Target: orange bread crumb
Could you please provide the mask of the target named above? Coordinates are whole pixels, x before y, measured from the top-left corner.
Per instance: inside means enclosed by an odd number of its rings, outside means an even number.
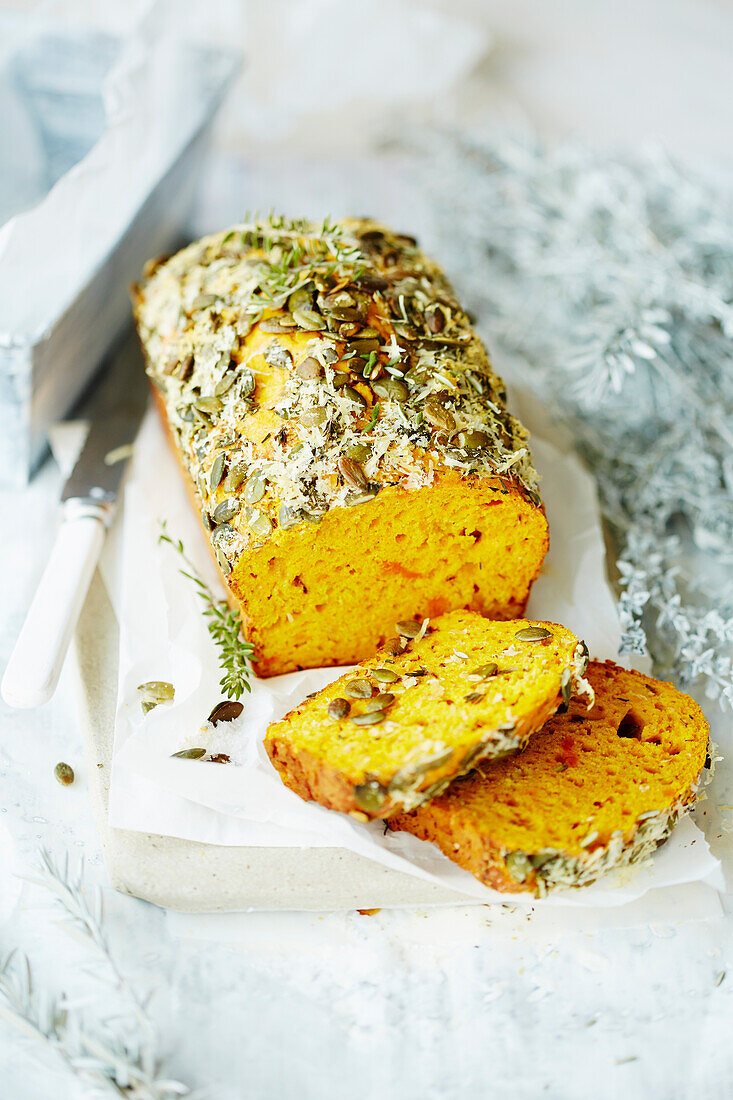
[[[428,805],[390,819],[390,827],[436,843],[446,855],[490,887],[505,892],[531,891],[539,895],[554,887],[585,885],[610,869],[645,859],[668,835],[679,814],[693,801],[706,759],[709,729],[697,702],[670,685],[610,663],[590,662],[587,675],[596,697],[590,711],[573,699],[566,713],[553,716],[519,756],[497,763],[488,763],[456,783]]]
[[[467,611],[453,611],[431,622],[425,636],[407,640],[420,629],[420,623],[401,623],[403,639],[315,695],[268,729],[264,745],[283,782],[303,798],[316,800],[328,808],[354,813],[363,818],[386,817],[427,800],[481,759],[514,753],[574,691],[586,688],[582,677],[588,653],[569,630],[556,624],[491,621]]]

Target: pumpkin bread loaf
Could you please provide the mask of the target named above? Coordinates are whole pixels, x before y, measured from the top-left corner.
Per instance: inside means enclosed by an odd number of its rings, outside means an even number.
[[[375,652],[386,639],[385,626],[401,619],[434,616],[455,608],[469,608],[499,620],[520,616],[548,547],[548,530],[523,427],[506,411],[504,385],[491,369],[483,347],[440,269],[417,248],[415,241],[364,219],[321,225],[271,218],[205,237],[164,262],[150,264],[133,296],[136,321],[158,406],[180,460],[234,606],[240,607],[245,631],[255,650],[257,675],[268,676],[299,668],[352,663]]]
[[[706,761],[709,730],[703,714],[696,702],[670,685],[610,663],[590,662],[587,675],[596,697],[592,710],[573,699],[566,713],[553,716],[520,756],[484,766],[452,784],[444,794],[416,810],[391,818],[390,827],[436,843],[443,853],[493,889],[509,892],[529,891],[541,896],[552,888],[586,885],[611,869],[644,861],[669,834],[677,818],[694,800]]]
[[[401,639],[301,704],[267,731],[265,747],[284,783],[304,799],[312,799],[329,808],[349,812],[361,819],[384,818],[428,800],[481,759],[497,758],[522,748],[531,734],[574,693],[591,691],[583,678],[588,651],[569,630],[551,623],[490,621],[468,611],[454,611],[422,625],[414,621],[399,624]]]

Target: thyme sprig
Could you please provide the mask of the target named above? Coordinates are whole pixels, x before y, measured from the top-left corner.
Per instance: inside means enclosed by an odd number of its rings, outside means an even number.
[[[171,538],[163,521],[159,541],[172,546],[188,567],[178,570],[181,574],[193,582],[204,605],[204,614],[208,631],[218,650],[221,673],[220,687],[228,698],[239,699],[244,691],[251,692],[251,662],[255,659],[253,646],[241,636],[241,621],[238,613],[230,608],[226,600],[218,600],[210,588],[202,578],[185,552],[182,541]]]
[[[0,964],[0,1018],[13,1027],[25,1038],[41,1042],[56,1054],[76,1076],[113,1095],[131,1100],[171,1100],[175,1097],[192,1096],[188,1087],[180,1082],[161,1076],[162,1063],[156,1052],[156,1030],[142,998],[134,991],[120,971],[110,949],[104,923],[101,895],[87,889],[81,868],[71,871],[67,858],[60,865],[49,852],[42,851],[40,877],[29,880],[56,895],[64,912],[67,926],[102,958],[116,993],[131,1006],[140,1034],[128,1034],[118,1005],[108,1021],[100,1021],[97,1014],[94,1033],[87,1028],[85,1019],[75,1003],[65,997],[51,997],[35,986],[28,957],[13,951]]]
[[[259,263],[260,285],[260,303],[263,307],[280,307],[292,292],[315,276],[328,277],[348,267],[350,278],[356,279],[363,273],[365,260],[362,251],[346,236],[344,228],[327,217],[320,223],[311,223],[304,219],[289,219],[271,212],[266,216],[245,214],[245,219],[240,228],[243,246],[260,250],[264,254]]]

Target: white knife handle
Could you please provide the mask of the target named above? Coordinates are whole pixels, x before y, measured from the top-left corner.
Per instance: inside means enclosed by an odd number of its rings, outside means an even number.
[[[105,514],[103,508],[89,507],[69,516],[61,524],[51,554],[5,672],[2,683],[2,695],[6,703],[15,708],[36,708],[47,702],[55,691],[71,637],[80,613],[103,544],[105,531]]]

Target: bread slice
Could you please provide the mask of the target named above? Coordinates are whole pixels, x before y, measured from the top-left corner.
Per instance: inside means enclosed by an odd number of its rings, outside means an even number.
[[[164,262],[149,265],[134,295],[135,317],[157,403],[234,607],[239,608],[259,676],[272,676],[296,669],[353,663],[378,651],[392,622],[467,607],[498,620],[521,615],[548,548],[548,527],[524,430],[506,409],[504,384],[492,370],[485,349],[439,268],[410,239],[364,219],[322,226],[276,218],[204,237]]]
[[[644,860],[667,838],[678,817],[694,800],[706,762],[709,732],[705,717],[696,702],[670,685],[608,662],[591,662],[586,673],[596,698],[591,711],[574,699],[565,713],[553,716],[520,756],[482,767],[451,785],[445,793],[419,809],[391,818],[390,828],[407,831],[422,839],[434,842],[447,856],[493,889],[509,892],[529,891],[540,897],[552,888],[587,885],[611,869]]]
[[[571,631],[552,623],[491,621],[468,611],[455,611],[423,625],[413,622],[398,624],[402,639],[304,702],[266,732],[265,748],[285,784],[305,799],[312,799],[329,808],[352,813],[359,819],[384,818],[429,799],[483,758],[497,758],[522,748],[532,732],[576,692],[589,690],[583,678],[588,652]]]

